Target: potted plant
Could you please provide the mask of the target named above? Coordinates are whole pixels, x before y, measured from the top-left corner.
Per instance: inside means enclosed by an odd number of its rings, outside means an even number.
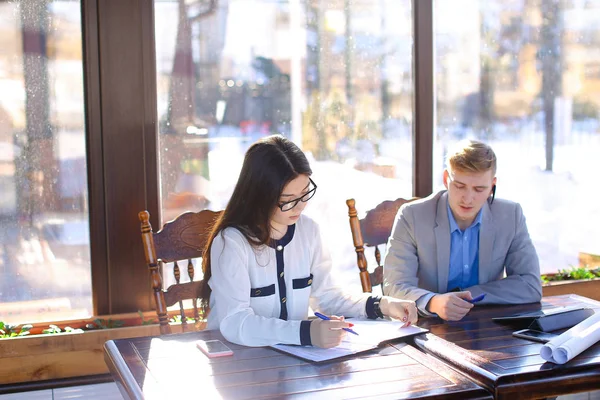
[[[49,326],[45,324],[38,324],[18,326],[0,322],[0,356],[3,360],[0,364],[0,392],[2,392],[2,384],[15,384],[29,382],[108,374],[108,369],[104,361],[103,345],[106,341],[114,339],[160,335],[159,326],[156,322],[155,311],[122,314],[72,321],[66,321]],[[180,320],[172,319],[172,333],[178,333],[183,330]],[[191,322],[190,330],[203,328],[203,326],[195,327]]]
[[[590,267],[586,265],[582,267],[572,267],[569,269],[560,270],[556,273],[550,274],[545,274],[541,276],[543,284],[543,295],[547,296],[569,294],[576,294],[600,301],[600,267]]]

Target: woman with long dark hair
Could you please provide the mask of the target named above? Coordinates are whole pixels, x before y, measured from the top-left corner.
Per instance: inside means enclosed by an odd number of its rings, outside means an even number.
[[[208,329],[219,329],[227,340],[246,346],[264,346],[278,343],[312,345],[328,348],[338,345],[346,332],[340,328],[351,327],[342,317],[331,316],[331,320],[308,320],[308,307],[325,314],[377,318],[386,315],[404,320],[407,326],[417,320],[415,302],[386,297],[378,298],[363,294],[349,295],[333,284],[330,276],[331,262],[322,245],[318,224],[302,214],[307,202],[315,195],[317,187],[310,177],[312,172],[304,154],[294,143],[280,136],[270,136],[256,142],[247,151],[239,178],[229,203],[213,228],[203,259],[204,283],[202,298],[212,307],[208,319]]]

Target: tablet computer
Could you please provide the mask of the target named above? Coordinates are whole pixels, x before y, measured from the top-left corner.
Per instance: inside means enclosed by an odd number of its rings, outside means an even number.
[[[507,316],[493,317],[492,320],[497,321],[512,321],[527,320],[531,320],[552,315],[560,314],[578,310],[588,309],[587,307],[577,306],[566,306],[562,307],[555,307],[547,309],[530,312],[520,313]]]

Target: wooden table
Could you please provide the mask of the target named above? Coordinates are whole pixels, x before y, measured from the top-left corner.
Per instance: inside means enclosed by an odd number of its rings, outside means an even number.
[[[430,332],[414,338],[414,343],[428,353],[451,365],[490,391],[496,399],[534,399],[600,389],[600,342],[564,365],[558,365],[546,362],[539,355],[542,344],[513,337],[512,332],[522,328],[516,326],[496,323],[490,319],[496,316],[503,316],[557,306],[583,305],[594,308],[600,308],[600,303],[577,295],[545,297],[541,303],[517,306],[501,306],[475,307],[463,320],[456,322],[445,322],[440,319],[419,319],[419,326],[430,329]]]
[[[268,347],[252,348],[227,343],[234,352],[234,356],[210,359],[194,347],[197,339],[218,339],[225,341],[217,331],[204,331],[155,337],[112,340],[105,343],[105,360],[121,392],[126,399],[145,399],[192,398],[215,399],[300,398],[320,399],[363,398],[394,399],[407,398],[430,399],[491,399],[491,394],[434,358],[409,345],[401,344],[390,345],[349,358],[316,364],[278,352]]]

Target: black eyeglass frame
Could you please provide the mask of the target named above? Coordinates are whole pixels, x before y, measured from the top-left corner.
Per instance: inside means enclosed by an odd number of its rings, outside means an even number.
[[[314,186],[309,191],[302,196],[298,198],[279,204],[278,205],[278,206],[282,212],[286,212],[291,210],[297,206],[297,205],[300,201],[304,202],[308,202],[314,195],[316,192],[317,186],[311,178],[309,176],[309,182]],[[286,209],[284,209],[285,206],[292,203],[295,203],[290,208]]]

